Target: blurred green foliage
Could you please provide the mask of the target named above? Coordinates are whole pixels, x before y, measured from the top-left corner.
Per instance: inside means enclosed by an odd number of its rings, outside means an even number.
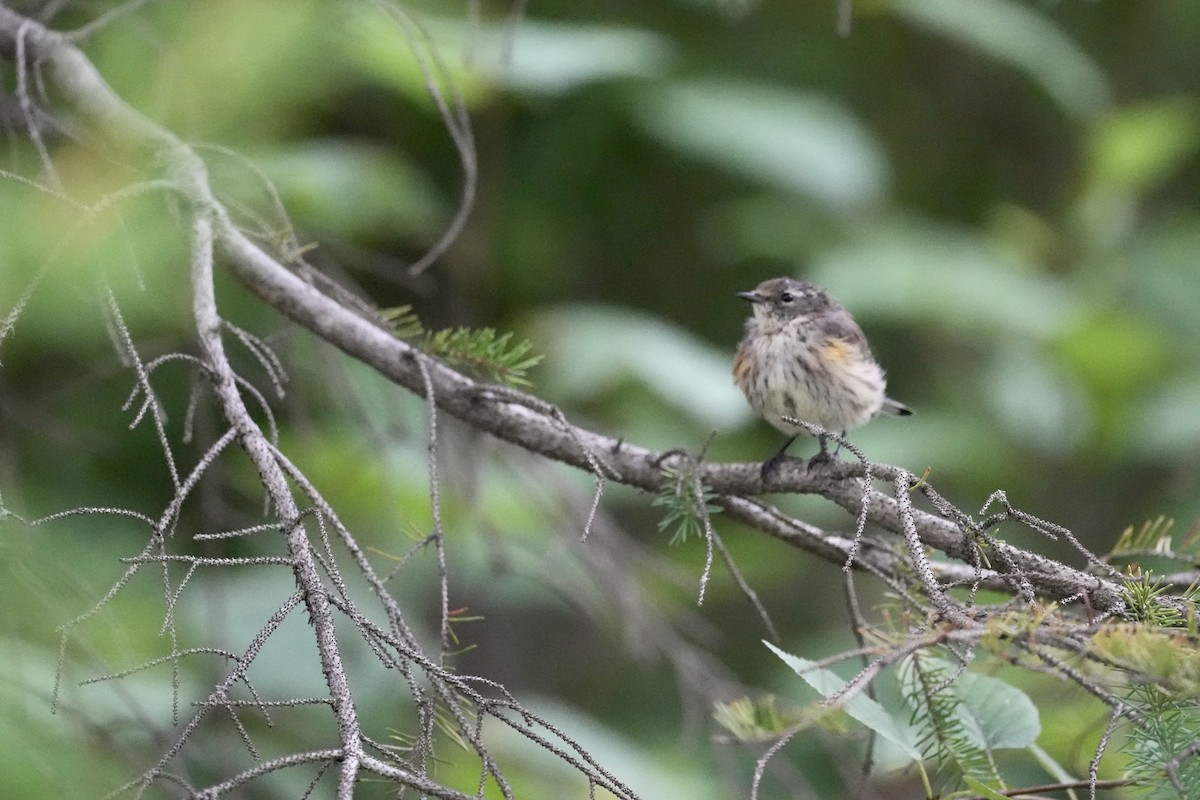
[[[285,227],[263,179],[272,182],[315,263],[385,307],[412,303],[427,328],[461,325],[513,330],[547,358],[528,377],[573,420],[650,447],[699,449],[716,429],[708,458],[758,460],[774,451],[777,436],[743,407],[726,371],[745,310],[733,294],[781,272],[822,282],[856,314],[890,375],[890,393],[918,411],[910,421],[882,420],[853,435],[870,456],[917,470],[968,511],[1001,487],[1023,508],[1070,528],[1094,550],[1106,550],[1125,526],[1166,514],[1187,526],[1200,515],[1200,264],[1200,77],[1194,65],[1200,6],[1188,0],[1135,4],[986,0],[855,1],[849,36],[837,35],[835,2],[537,2],[516,20],[505,3],[482,2],[478,18],[452,17],[446,3],[416,2],[389,16],[372,3],[231,1],[150,4],[96,32],[84,45],[102,73],[134,106],[200,144],[221,195],[263,241],[279,242]],[[110,283],[144,358],[179,349],[193,352],[183,231],[163,194],[112,195],[157,167],[65,135],[47,134],[56,176],[75,198],[110,198],[94,216],[11,179],[0,180],[0,316],[47,270],[14,327],[0,341],[0,509],[30,519],[76,505],[126,506],[156,517],[171,492],[154,434],[120,407],[133,383],[107,336],[101,275]],[[695,720],[662,660],[632,661],[609,587],[572,552],[587,509],[588,477],[533,462],[450,426],[441,444],[453,600],[485,618],[462,626],[463,667],[558,705],[552,716],[653,798],[741,796],[752,759],[727,760],[722,784],[710,749],[679,735],[682,720]],[[77,714],[114,726],[99,689],[71,687],[57,719],[47,719],[58,626],[89,608],[121,573],[116,557],[138,552],[146,532],[135,524],[82,518],[34,529],[0,516],[3,661],[15,678],[0,698],[9,756],[0,770],[0,796],[94,797],[141,769],[151,756],[112,760],[113,740],[68,732]],[[285,445],[379,558],[394,558],[431,525],[424,477],[425,406],[281,324],[231,283],[220,286],[225,315],[278,346],[292,378],[280,411]],[[698,619],[693,607],[703,542],[669,548],[647,496],[610,488],[601,507],[656,559],[633,567],[652,598],[746,682],[796,697],[796,679],[757,642],[764,630],[719,568]],[[819,657],[849,645],[836,570],[717,518],[713,520],[795,653]],[[161,604],[147,571],[113,610],[79,630],[95,644],[67,649],[68,679],[109,672],[161,654]],[[445,258],[419,278],[403,270],[437,240],[461,199],[465,171],[428,88],[469,107],[479,186],[467,227]],[[261,573],[197,577],[195,612],[184,621],[191,642],[275,606]],[[180,534],[255,524],[262,510],[249,465],[235,459],[185,513]],[[1041,741],[1059,763],[1084,774],[1098,730],[1061,725],[1098,713],[1082,692],[1033,690],[1035,701],[1056,705]],[[168,435],[184,464],[200,452],[182,439],[190,378],[178,364],[159,373]],[[822,797],[851,791],[827,758],[845,747],[814,734],[791,746]],[[534,750],[519,750],[513,781],[537,797],[568,796]],[[6,130],[0,170],[50,182],[19,127]],[[424,555],[395,590],[434,620],[432,558]],[[405,729],[405,703],[363,666],[379,721]],[[852,525],[841,511],[807,498],[786,498],[787,508],[838,530]],[[117,3],[66,4],[53,24],[69,30]],[[126,707],[162,720],[163,684],[138,677],[152,697]],[[156,751],[136,724],[115,735],[122,753]],[[218,426],[202,409],[194,423],[201,442]],[[288,640],[301,661],[307,629],[298,624]],[[264,661],[263,686],[289,680]],[[1069,551],[1033,538],[1024,543],[1066,558]],[[269,544],[235,542],[233,552],[270,551]],[[470,788],[474,766],[449,755]],[[236,742],[216,759],[246,760]],[[238,366],[266,386],[244,352]]]

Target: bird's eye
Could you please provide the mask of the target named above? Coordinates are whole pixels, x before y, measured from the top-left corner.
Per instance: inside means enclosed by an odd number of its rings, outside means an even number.
[[[780,299],[782,303],[788,304],[792,303],[795,299],[795,295],[790,292],[785,291],[780,295]]]

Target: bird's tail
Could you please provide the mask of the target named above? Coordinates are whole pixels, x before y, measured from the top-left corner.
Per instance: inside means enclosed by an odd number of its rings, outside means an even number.
[[[889,398],[885,398],[881,412],[897,416],[909,416],[914,413],[909,407],[904,404]]]

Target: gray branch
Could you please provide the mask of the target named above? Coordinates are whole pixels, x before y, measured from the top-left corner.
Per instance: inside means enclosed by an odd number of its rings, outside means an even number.
[[[645,448],[566,423],[547,409],[545,401],[510,389],[481,384],[434,360],[317,290],[259,248],[226,219],[219,239],[235,275],[251,290],[286,316],[413,393],[426,394],[417,359],[424,359],[438,408],[470,425],[529,451],[591,472],[590,460],[600,463],[605,478],[653,492],[663,485],[662,465],[677,456]],[[748,524],[779,537],[778,515],[752,511],[740,501],[769,491],[820,494],[857,516],[867,497],[869,522],[903,536],[904,523],[900,505],[895,498],[863,486],[861,464],[839,463],[808,469],[798,463],[785,464],[763,485],[759,463],[701,463],[697,468],[701,482],[718,495],[715,502]],[[1093,608],[1102,613],[1118,612],[1125,607],[1118,584],[1011,545],[996,542],[991,546],[1044,596],[1062,599],[1088,597]],[[922,543],[958,560],[969,561],[975,541],[954,522],[920,509],[910,511]],[[821,555],[843,561],[849,551],[802,522],[791,519],[792,531],[810,531],[780,537]],[[903,471],[884,465],[874,465],[875,477],[894,481]],[[992,585],[1000,585],[998,573],[984,569],[983,574]]]

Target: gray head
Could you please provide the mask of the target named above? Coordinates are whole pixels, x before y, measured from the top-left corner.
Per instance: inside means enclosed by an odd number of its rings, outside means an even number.
[[[754,291],[741,293],[737,295],[753,304],[755,317],[761,321],[782,324],[798,317],[808,316],[840,307],[823,289],[811,283],[786,277],[779,277],[762,282]]]

